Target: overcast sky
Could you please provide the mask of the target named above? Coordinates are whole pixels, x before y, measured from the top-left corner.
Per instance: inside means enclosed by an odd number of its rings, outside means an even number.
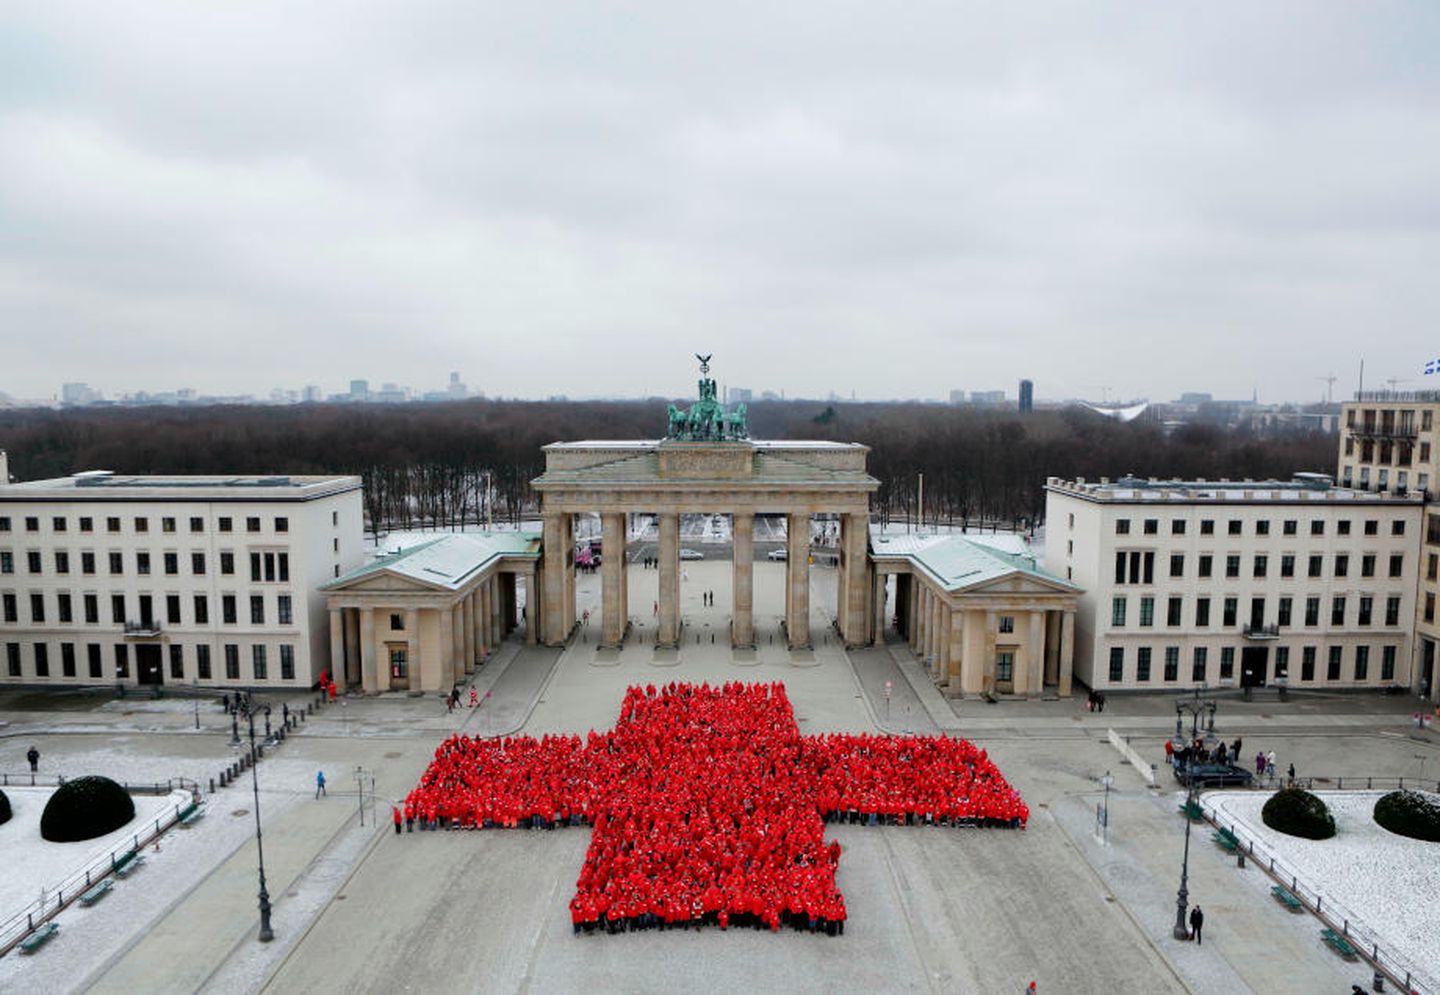
[[[721,383],[809,395],[945,397],[952,388],[1007,390],[1029,375],[1040,397],[1173,397],[1185,389],[1272,400],[1320,398],[1333,371],[1337,398],[1354,389],[1362,356],[1369,387],[1392,377],[1431,387],[1421,369],[1440,349],[1440,3],[842,3],[380,3],[7,3],[0,19],[0,392],[49,398],[65,380],[85,380],[109,393],[190,386],[205,392],[260,393],[312,383],[338,392],[352,376],[437,389],[451,368],[488,395],[692,394],[696,351],[712,352]]]

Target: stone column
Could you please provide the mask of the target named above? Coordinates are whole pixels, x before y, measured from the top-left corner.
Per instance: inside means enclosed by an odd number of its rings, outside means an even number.
[[[887,576],[875,569],[872,599],[872,627],[871,640],[877,645],[884,644],[887,619]]]
[[[856,647],[868,642],[867,635],[869,586],[867,582],[868,554],[868,514],[845,514],[841,521],[841,558],[840,569],[844,584],[837,584],[837,589],[844,593],[837,607],[837,617],[847,647]]]
[[[962,661],[962,685],[965,695],[979,695],[985,688],[985,666],[983,656],[985,652],[986,637],[983,630],[984,614],[977,610],[967,610],[964,625],[964,647]]]
[[[351,608],[343,610],[343,623],[345,630],[345,664],[343,676],[337,678],[337,686],[348,688],[358,686],[363,689],[364,679],[363,667],[360,652],[360,627],[359,610]]]
[[[994,691],[996,682],[996,650],[998,630],[998,613],[994,610],[988,610],[985,614],[984,647],[981,665],[983,670],[982,684],[988,690]]]
[[[346,664],[345,657],[343,608],[329,608],[330,663],[328,669],[338,686],[344,686],[346,682]]]
[[[1029,636],[1026,647],[1026,658],[1028,678],[1027,694],[1031,697],[1039,697],[1043,689],[1044,637],[1044,612],[1032,610],[1029,614]]]
[[[417,609],[411,608],[406,610],[404,622],[405,626],[407,643],[406,655],[408,672],[408,689],[413,692],[421,690],[421,665],[419,649],[419,614]]]
[[[1072,690],[1074,655],[1074,636],[1075,610],[1064,610],[1061,632],[1060,655],[1059,694],[1063,697],[1068,697]]]
[[[385,688],[379,677],[379,666],[376,659],[374,611],[370,607],[359,609],[360,623],[360,654],[361,672],[364,692],[375,695]]]
[[[1045,616],[1045,652],[1044,675],[1043,680],[1045,685],[1058,685],[1059,679],[1059,645],[1060,641],[1061,613],[1054,611],[1046,611]]]
[[[463,653],[463,674],[473,674],[476,655],[476,628],[475,603],[474,592],[470,591],[461,601],[461,620]]]
[[[943,596],[938,594],[934,598],[934,611],[931,629],[933,661],[930,673],[933,681],[941,679],[946,665],[946,641],[949,625],[947,605]]]
[[[965,642],[965,629],[964,625],[966,613],[963,609],[956,609],[951,614],[948,656],[946,673],[947,685],[947,694],[952,697],[960,697],[963,693],[963,658]]]
[[[486,584],[489,601],[489,632],[488,641],[492,647],[498,648],[503,639],[503,633],[501,627],[501,608],[497,575],[493,575]]]
[[[918,630],[920,615],[919,604],[921,597],[918,579],[914,573],[905,574],[906,594],[906,631],[907,641],[912,651],[919,652],[919,634]]]
[[[543,641],[548,645],[562,645],[568,637],[574,622],[574,601],[570,578],[573,556],[570,516],[556,513],[545,513],[543,520],[543,546],[542,613],[544,624]],[[567,591],[571,595],[567,607],[566,600]]]
[[[680,634],[680,609],[679,514],[675,512],[665,512],[657,515],[658,525],[658,591],[659,611],[657,645],[661,647],[677,647]]]
[[[490,626],[491,607],[490,603],[491,593],[487,582],[480,585],[476,591],[476,617],[475,622],[483,648],[483,652],[487,655],[494,652],[497,647]]]
[[[916,650],[921,659],[925,660],[929,654],[929,625],[931,618],[930,593],[928,588],[925,584],[917,582],[918,590],[918,603],[916,615]]]
[[[753,602],[754,551],[753,541],[754,515],[749,512],[743,513],[736,512],[732,516],[733,553],[732,576],[732,648],[753,648],[755,642],[754,635]]]
[[[439,663],[440,689],[447,692],[455,683],[454,659],[455,625],[453,608],[447,606],[439,612]]]
[[[526,601],[525,612],[525,636],[527,645],[536,645],[538,641],[538,628],[537,611],[539,603],[537,596],[537,573],[532,569],[524,575]]]
[[[617,647],[623,643],[626,627],[624,589],[624,553],[625,519],[623,513],[607,512],[601,514],[602,542],[603,546],[600,570],[602,591],[600,646]]]
[[[477,587],[471,593],[470,597],[472,608],[471,628],[474,645],[474,662],[477,666],[487,657],[491,649],[485,639],[482,608],[483,604],[481,589]]]
[[[788,608],[786,622],[787,637],[790,649],[808,648],[811,644],[809,624],[809,595],[810,517],[808,513],[792,513],[787,516],[787,568]]]

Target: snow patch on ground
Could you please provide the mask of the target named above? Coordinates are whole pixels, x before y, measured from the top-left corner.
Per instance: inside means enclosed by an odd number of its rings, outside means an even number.
[[[1337,835],[1328,841],[1311,841],[1276,832],[1264,824],[1260,811],[1271,794],[1252,792],[1218,792],[1205,795],[1204,803],[1216,812],[1221,825],[1233,825],[1242,842],[1256,841],[1256,858],[1275,856],[1278,871],[1283,864],[1285,876],[1296,875],[1306,897],[1317,891],[1323,898],[1325,911],[1333,918],[1347,918],[1379,943],[1382,953],[1391,950],[1415,969],[1429,975],[1423,988],[1436,989],[1440,963],[1435,937],[1440,934],[1440,905],[1434,898],[1440,891],[1440,844],[1395,835],[1374,822],[1373,805],[1385,792],[1360,792],[1314,792],[1325,801],[1336,821]]]

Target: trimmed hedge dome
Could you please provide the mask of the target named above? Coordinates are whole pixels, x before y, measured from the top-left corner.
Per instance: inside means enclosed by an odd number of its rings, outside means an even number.
[[[1440,842],[1440,804],[1434,797],[1422,792],[1402,789],[1388,793],[1377,800],[1373,812],[1374,821],[1392,833],[1425,841]]]
[[[0,825],[7,823],[12,817],[12,809],[8,798],[4,792],[0,790]]]
[[[1262,810],[1263,821],[1269,827],[1285,834],[1313,840],[1321,840],[1333,837],[1336,832],[1334,820],[1323,800],[1301,788],[1285,788],[1275,793],[1265,804]]]
[[[42,838],[54,842],[68,842],[88,840],[108,834],[132,820],[135,814],[134,804],[128,793],[117,782],[102,776],[86,776],[65,782],[52,795],[43,812],[40,825]]]

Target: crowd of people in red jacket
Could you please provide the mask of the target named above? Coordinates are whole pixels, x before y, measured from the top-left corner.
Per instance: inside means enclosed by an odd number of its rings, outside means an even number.
[[[407,828],[547,828],[581,824],[593,827],[591,843],[570,905],[575,931],[744,926],[843,933],[846,906],[834,880],[841,847],[824,839],[824,821],[1024,827],[1030,811],[983,751],[964,740],[941,737],[830,734],[802,738],[783,685],[731,683],[720,686],[677,684],[628,688],[613,732],[491,739],[452,736],[444,742],[403,807]]]

